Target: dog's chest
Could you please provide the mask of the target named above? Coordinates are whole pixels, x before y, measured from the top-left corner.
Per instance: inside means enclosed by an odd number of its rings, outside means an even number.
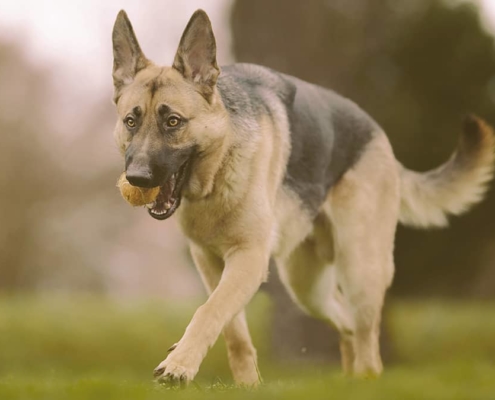
[[[186,200],[180,208],[178,213],[179,223],[184,234],[192,241],[202,246],[213,247],[223,247],[236,236],[232,228],[232,213],[225,210],[219,202],[212,200],[203,200],[191,202]]]

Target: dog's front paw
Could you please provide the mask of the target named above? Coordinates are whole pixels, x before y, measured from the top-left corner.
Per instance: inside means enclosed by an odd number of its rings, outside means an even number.
[[[193,380],[199,369],[199,364],[193,355],[177,353],[174,351],[163,361],[155,368],[153,375],[158,382],[173,386],[178,386],[182,387],[185,386]]]

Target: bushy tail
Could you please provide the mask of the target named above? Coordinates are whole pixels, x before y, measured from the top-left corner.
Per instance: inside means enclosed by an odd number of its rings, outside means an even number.
[[[442,227],[448,224],[447,215],[458,215],[466,211],[473,205],[481,201],[493,176],[494,168],[494,153],[495,139],[493,129],[482,120],[474,115],[470,115],[465,119],[457,150],[446,163],[435,169],[424,173],[420,173],[408,170],[401,166],[401,197],[400,222],[406,225],[423,228],[432,227]]]

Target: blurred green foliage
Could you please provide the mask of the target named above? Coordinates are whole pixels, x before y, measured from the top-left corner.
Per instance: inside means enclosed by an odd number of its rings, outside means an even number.
[[[104,400],[123,399],[142,400],[175,399],[193,400],[214,399],[236,400],[249,399],[267,400],[278,399],[290,400],[311,399],[322,399],[413,400],[492,400],[495,387],[493,376],[495,369],[492,364],[480,363],[473,365],[444,363],[439,365],[409,368],[394,368],[379,380],[373,381],[359,381],[347,379],[334,372],[328,372],[324,374],[311,374],[305,373],[296,377],[267,383],[257,390],[240,389],[220,383],[189,388],[181,391],[168,389],[136,379],[111,376],[68,378],[57,374],[39,381],[23,377],[8,378],[0,380],[0,395],[2,399],[15,400],[60,400],[64,399],[79,400]]]
[[[197,304],[163,307],[159,302],[128,301],[120,303],[96,297],[64,298],[17,298],[5,297],[0,300],[0,399],[91,399],[226,398],[273,398],[298,399],[307,396],[324,398],[409,399],[491,399],[495,393],[495,347],[492,333],[495,328],[495,322],[485,317],[495,313],[495,305],[482,303],[400,302],[388,308],[391,340],[398,356],[395,363],[386,366],[384,376],[375,382],[344,379],[337,367],[280,364],[273,359],[266,335],[272,311],[271,304],[265,295],[256,298],[248,311],[252,333],[259,353],[260,368],[266,384],[256,392],[233,389],[222,339],[214,346],[202,366],[197,381],[198,385],[182,392],[166,390],[152,383],[151,370],[165,357],[167,348],[179,338]]]
[[[24,297],[5,298],[0,301],[0,335],[2,342],[0,353],[0,375],[10,374],[25,375],[49,373],[78,374],[91,372],[105,375],[115,373],[151,379],[153,369],[167,354],[167,349],[180,339],[192,315],[200,303],[178,303],[172,306],[169,302],[165,309],[163,303],[138,300],[129,300],[119,303],[95,297],[78,297],[55,296],[46,298]],[[210,353],[202,368],[204,379],[211,379],[218,375],[225,377],[229,375],[226,352],[222,343],[218,343]],[[256,310],[250,323],[256,341],[261,343],[259,351],[266,354],[266,348],[263,348],[262,339],[264,331],[259,324],[267,325],[259,311],[263,296],[253,303]]]

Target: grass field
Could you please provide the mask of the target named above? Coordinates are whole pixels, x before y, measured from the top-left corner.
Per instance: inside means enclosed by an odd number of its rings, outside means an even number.
[[[179,338],[197,304],[166,306],[157,302],[131,302],[119,303],[97,298],[0,298],[0,399],[102,399],[249,399],[317,399],[322,398],[345,399],[464,399],[495,399],[495,305],[433,302],[413,303],[391,301],[388,310],[389,329],[397,362],[387,366],[382,378],[370,382],[343,378],[337,366],[280,365],[271,359],[267,340],[268,336],[270,307],[267,299],[260,295],[249,310],[253,337],[259,352],[260,368],[264,378],[264,385],[256,391],[233,389],[222,340],[213,348],[203,364],[195,384],[183,391],[164,388],[151,382],[151,370],[164,358],[166,349]]]

